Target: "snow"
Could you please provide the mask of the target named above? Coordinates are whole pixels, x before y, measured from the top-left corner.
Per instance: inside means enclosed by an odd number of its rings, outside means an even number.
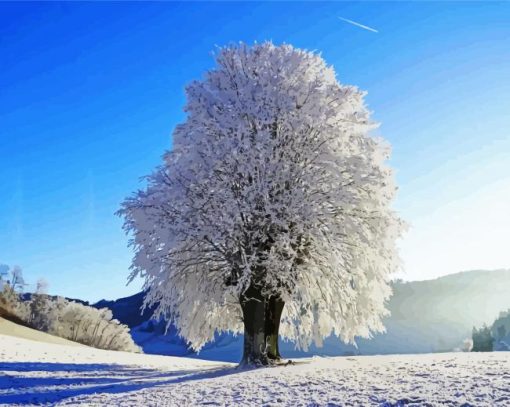
[[[85,347],[75,347],[37,342],[12,336],[0,335],[0,405],[40,403],[53,405],[122,406],[244,405],[289,406],[337,406],[360,405],[367,406],[416,405],[493,406],[510,404],[510,353],[453,353],[414,355],[370,356],[298,359],[294,365],[254,370],[240,370],[233,364],[212,362],[195,359],[106,351]]]
[[[86,346],[75,342],[62,338],[45,333],[37,330],[22,326],[0,317],[0,335],[7,335],[19,337],[36,341],[56,344],[60,344],[72,346]]]

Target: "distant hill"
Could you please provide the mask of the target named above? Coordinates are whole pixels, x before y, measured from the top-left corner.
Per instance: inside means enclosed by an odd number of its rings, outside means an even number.
[[[351,354],[419,353],[449,351],[459,347],[464,339],[470,337],[473,326],[480,326],[485,323],[489,325],[497,318],[500,312],[510,308],[510,270],[497,270],[489,271],[477,270],[453,274],[431,280],[393,283],[394,294],[387,305],[392,315],[384,320],[387,333],[377,335],[370,340],[360,339],[357,342],[358,347],[341,343],[337,338],[327,338],[322,349],[313,347],[307,352],[295,351],[293,343],[281,343],[282,353],[287,357],[295,357],[313,354],[332,356]],[[115,318],[132,327],[132,333],[135,340],[146,352],[181,356],[191,354],[183,340],[177,336],[173,327],[164,335],[164,324],[150,321],[151,310],[147,310],[141,315],[140,308],[143,301],[143,292],[132,296],[113,301],[101,301],[93,305],[99,308],[106,307],[111,309]],[[200,353],[199,357],[227,361],[236,361],[240,358],[242,343],[242,336],[220,335],[214,342],[207,345]]]
[[[146,309],[142,314],[141,310],[145,293],[144,292],[140,292],[131,296],[122,298],[112,301],[103,300],[91,305],[97,308],[109,308],[112,312],[114,318],[119,320],[122,323],[132,328],[143,323],[144,322],[149,320],[154,309]]]
[[[479,270],[456,273],[432,280],[399,283],[394,284],[394,293],[388,305],[392,315],[385,320],[386,334],[378,335],[371,341],[360,341],[360,350],[364,353],[413,353],[447,351],[459,346],[463,339],[471,336],[472,326],[491,325],[500,312],[510,308],[510,270],[500,270],[486,271]]]
[[[63,298],[68,301],[73,302],[79,303],[83,305],[90,306],[90,305],[89,301],[78,299],[66,297],[63,297],[55,295],[48,295],[48,296],[51,300],[55,300],[60,297],[61,298]],[[31,300],[34,293],[28,292],[21,294],[21,299],[24,301],[29,301]]]

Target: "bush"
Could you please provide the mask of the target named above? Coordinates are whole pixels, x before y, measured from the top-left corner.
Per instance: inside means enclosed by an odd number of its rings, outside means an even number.
[[[0,289],[0,317],[4,318],[13,322],[24,325],[29,326],[27,322],[30,318],[29,317],[30,312],[27,303],[23,302],[19,293],[15,291],[9,283],[2,282]]]
[[[48,284],[43,278],[37,282],[37,291],[29,296],[24,302],[20,293],[25,285],[20,266],[10,267],[0,264],[0,316],[23,325],[86,345],[102,349],[133,352],[141,352],[141,348],[136,345],[131,337],[129,327],[114,319],[110,310],[106,308],[98,309],[67,300],[61,297],[51,297],[46,293]]]
[[[57,318],[53,323],[50,333],[68,339],[90,346],[102,349],[133,352],[141,352],[141,349],[134,342],[130,334],[129,328],[113,318],[110,310],[106,308],[98,309],[80,304],[75,302],[68,302],[62,310],[57,313]]]
[[[13,314],[15,312],[16,306],[19,301],[19,295],[13,290],[9,284],[4,284],[0,292],[0,306],[5,312]]]

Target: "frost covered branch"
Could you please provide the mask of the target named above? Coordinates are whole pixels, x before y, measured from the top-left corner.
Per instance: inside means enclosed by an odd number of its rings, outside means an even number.
[[[125,201],[119,213],[125,220],[124,229],[133,235],[131,243],[135,251],[132,276],[143,275],[147,292],[146,305],[157,304],[156,313],[172,322],[195,349],[199,349],[221,331],[243,332],[247,322],[244,306],[253,298],[273,299],[285,304],[281,316],[280,334],[305,349],[313,342],[320,346],[323,337],[334,334],[346,341],[383,330],[381,319],[387,312],[384,305],[390,294],[389,277],[399,266],[395,243],[404,225],[390,207],[396,191],[391,171],[386,164],[390,150],[383,141],[370,136],[369,132],[376,127],[363,101],[364,92],[338,82],[333,69],[317,54],[282,45],[264,44],[249,47],[245,45],[221,48],[216,57],[217,65],[202,80],[192,82],[187,88],[186,121],[176,127],[173,136],[173,150],[165,154],[163,164],[148,179],[148,187]]]

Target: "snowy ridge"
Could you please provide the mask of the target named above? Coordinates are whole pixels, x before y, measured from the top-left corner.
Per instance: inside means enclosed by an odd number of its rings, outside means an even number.
[[[291,366],[253,370],[238,370],[233,364],[208,362],[194,359],[137,354],[46,344],[0,334],[0,405],[24,404],[104,406],[177,406],[202,405],[225,406],[233,405],[250,406],[344,406],[348,405],[381,406],[411,405],[418,406],[448,405],[453,406],[504,406],[510,404],[510,353],[453,353],[418,355],[347,357],[301,359]]]

